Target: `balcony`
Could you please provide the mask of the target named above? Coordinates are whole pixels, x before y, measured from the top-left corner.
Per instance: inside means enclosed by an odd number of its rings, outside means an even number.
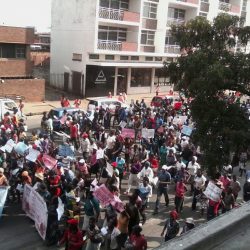
[[[240,6],[229,4],[231,3],[219,2],[219,10],[226,12],[232,12],[230,13],[240,14]]]
[[[99,10],[99,18],[107,19],[112,20],[121,21],[134,22],[139,23],[140,21],[140,14],[138,13],[127,11],[119,9],[115,9],[109,8],[100,7]]]
[[[106,40],[98,40],[98,44],[97,48],[100,50],[120,51],[134,52],[137,51],[137,43],[127,42],[116,41]]]
[[[178,0],[176,1],[183,2],[193,4],[198,4],[199,2],[199,0]]]
[[[168,18],[167,21],[167,26],[176,25],[182,25],[186,22],[185,21],[184,19],[172,18]]]
[[[180,54],[180,46],[178,45],[174,45],[166,44],[165,47],[165,53],[178,54]]]

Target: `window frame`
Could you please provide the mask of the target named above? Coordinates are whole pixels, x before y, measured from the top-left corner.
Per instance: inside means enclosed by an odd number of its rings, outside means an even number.
[[[156,3],[148,2],[144,2],[143,9],[143,18],[156,19],[157,19],[157,14],[158,4]],[[145,8],[148,8],[147,12],[146,10],[145,12]],[[154,9],[155,11],[152,10]]]
[[[154,45],[155,39],[155,31],[149,30],[142,30],[141,33],[141,45],[154,46],[156,45]],[[144,44],[142,41],[143,41],[142,36],[146,36],[146,40]],[[152,42],[149,42],[150,41]]]

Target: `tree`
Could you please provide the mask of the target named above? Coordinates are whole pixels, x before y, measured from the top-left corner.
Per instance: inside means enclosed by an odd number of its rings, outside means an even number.
[[[181,26],[173,26],[171,30],[172,34],[179,44],[181,49],[184,53],[178,58],[176,62],[169,63],[165,63],[165,69],[167,74],[170,78],[170,82],[175,84],[176,88],[184,93],[188,98],[193,98],[190,106],[192,118],[195,123],[195,129],[192,138],[196,144],[200,146],[204,154],[203,161],[203,165],[207,170],[208,173],[212,178],[229,158],[230,153],[236,151],[250,143],[249,120],[239,103],[229,101],[229,92],[236,91],[248,96],[250,92],[250,54],[235,52],[236,43],[246,47],[250,39],[250,27],[242,27],[242,21],[239,17],[223,14],[216,17],[212,24],[203,17],[198,17]]]

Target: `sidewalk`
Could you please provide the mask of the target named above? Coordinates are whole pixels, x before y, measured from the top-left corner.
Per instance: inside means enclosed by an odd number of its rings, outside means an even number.
[[[59,95],[57,100],[55,101],[50,101],[50,100],[42,102],[25,102],[24,105],[24,112],[26,116],[40,115],[44,112],[46,111],[47,112],[51,109],[60,107],[60,95]],[[140,94],[128,95],[127,98],[127,103],[130,103],[131,101],[132,100],[136,101],[137,100],[145,99],[146,104],[149,104],[151,100],[155,95],[155,93],[151,93],[147,94]],[[80,107],[81,109],[85,110],[87,109],[88,101],[87,99],[83,99],[81,104]],[[70,97],[72,98],[69,98],[71,104],[73,105],[74,98]],[[160,95],[163,95],[168,93],[160,93]]]

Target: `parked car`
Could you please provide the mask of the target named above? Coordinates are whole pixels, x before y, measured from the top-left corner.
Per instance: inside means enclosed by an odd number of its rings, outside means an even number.
[[[87,109],[89,111],[98,111],[101,106],[105,109],[108,108],[110,109],[111,114],[114,114],[116,109],[116,107],[122,107],[127,108],[130,106],[126,104],[121,102],[114,98],[95,98],[93,99],[88,99],[89,101]]]
[[[3,118],[5,113],[8,112],[9,112],[11,116],[12,115],[14,114],[14,109],[18,109],[18,108],[14,100],[7,98],[0,98],[0,115],[2,120]]]

